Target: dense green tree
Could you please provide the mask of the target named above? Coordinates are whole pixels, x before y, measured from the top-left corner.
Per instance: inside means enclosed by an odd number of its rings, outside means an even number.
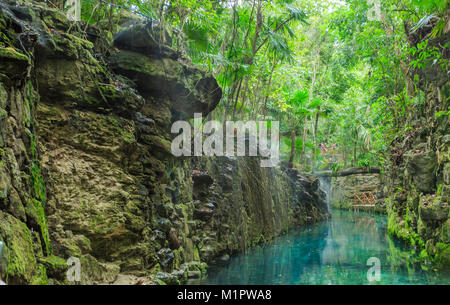
[[[440,0],[396,0],[374,1],[346,0],[341,1],[283,0],[270,1],[266,0],[130,0],[81,0],[82,21],[109,27],[114,33],[120,14],[132,12],[159,24],[171,35],[173,48],[216,76],[224,92],[223,100],[213,115],[218,119],[264,119],[281,121],[283,141],[282,152],[289,164],[309,169],[328,166],[334,161],[334,166],[377,165],[390,142],[409,127],[404,124],[408,111],[423,100],[424,93],[419,90],[413,71],[428,65],[440,65],[448,72],[448,63],[443,57],[442,51],[429,47],[426,41],[410,48],[409,36],[433,24],[430,39],[441,35],[448,30],[449,2]],[[67,10],[72,1],[46,1],[51,5]]]

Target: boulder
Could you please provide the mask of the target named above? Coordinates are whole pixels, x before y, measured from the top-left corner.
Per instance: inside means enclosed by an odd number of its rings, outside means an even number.
[[[435,170],[437,165],[435,152],[431,151],[421,152],[417,153],[416,150],[405,153],[406,165],[406,169],[408,173],[412,178],[414,184],[417,189],[424,193],[428,194],[433,192],[435,187]]]
[[[120,50],[110,56],[110,63],[115,72],[119,73],[136,82],[139,92],[145,97],[155,96],[162,97],[168,97],[170,100],[170,107],[176,118],[181,119],[192,118],[195,113],[201,113],[204,117],[215,108],[219,102],[222,96],[222,91],[214,77],[196,68],[191,67],[178,61],[166,57],[157,59],[151,58],[145,55],[131,51],[124,50]]]
[[[172,40],[168,33],[160,25],[160,24],[154,21],[144,22],[136,23],[125,28],[115,35],[114,40],[114,45],[119,49],[135,51],[144,54],[176,58],[176,52],[167,47],[167,45],[171,45]]]
[[[29,57],[25,55],[17,50],[11,47],[0,47],[0,69],[1,73],[5,73],[9,78],[13,79],[22,77],[26,74],[27,68],[30,64]]]
[[[157,254],[160,260],[159,262],[161,266],[165,269],[170,269],[170,267],[171,267],[175,257],[171,249],[167,248],[162,248],[164,249],[159,250]]]
[[[114,43],[119,50],[110,56],[109,61],[114,71],[127,77],[136,83],[139,91],[144,97],[168,97],[170,101],[170,109],[175,115],[174,119],[192,118],[194,113],[201,113],[204,117],[217,106],[222,96],[222,90],[213,76],[178,60],[178,55],[164,43],[170,43],[170,39],[163,30],[151,23],[138,23],[122,30],[115,36]]]
[[[204,172],[197,170],[193,170],[192,173],[192,179],[195,185],[199,187],[204,185],[205,186],[210,186],[214,181],[214,180],[211,176],[211,175],[206,172]]]
[[[447,202],[443,202],[441,197],[437,196],[422,196],[419,207],[419,214],[421,219],[425,221],[443,221],[448,219],[450,209]]]

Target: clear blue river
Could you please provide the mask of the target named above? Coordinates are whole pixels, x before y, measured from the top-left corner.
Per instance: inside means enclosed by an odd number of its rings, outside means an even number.
[[[212,266],[208,270],[208,277],[202,280],[190,282],[194,284],[261,284],[276,285],[281,284],[292,285],[311,284],[332,285],[351,284],[450,284],[450,274],[433,271],[427,264],[423,265],[418,264],[418,254],[412,249],[389,237],[386,230],[387,222],[386,216],[366,213],[334,210],[330,220],[293,231],[266,244],[252,249],[246,253],[232,256],[228,263]],[[368,260],[373,257],[375,262],[368,265]]]

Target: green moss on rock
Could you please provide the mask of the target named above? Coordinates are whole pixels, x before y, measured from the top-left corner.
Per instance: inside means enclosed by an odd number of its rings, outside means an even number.
[[[29,63],[29,57],[17,51],[11,47],[0,47],[0,58],[2,58],[4,60],[23,61]]]
[[[446,243],[442,243],[438,242],[436,245],[436,253],[434,259],[434,260],[441,268],[449,270],[450,268],[450,244]]]
[[[25,74],[27,68],[30,64],[30,59],[24,54],[17,51],[11,47],[0,47],[0,70],[9,78],[16,78],[20,77]]]
[[[33,240],[30,231],[26,225],[12,216],[1,211],[0,212],[0,235],[4,241],[8,248],[7,255],[8,262],[6,279],[9,284],[16,284],[31,283],[42,279],[41,269],[39,269],[35,256],[33,245]]]

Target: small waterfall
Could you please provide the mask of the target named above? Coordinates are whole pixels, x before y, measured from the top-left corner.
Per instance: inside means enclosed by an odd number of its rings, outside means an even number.
[[[331,177],[323,176],[319,176],[320,186],[321,190],[325,192],[326,196],[326,200],[328,211],[331,212],[330,202],[331,198]]]

